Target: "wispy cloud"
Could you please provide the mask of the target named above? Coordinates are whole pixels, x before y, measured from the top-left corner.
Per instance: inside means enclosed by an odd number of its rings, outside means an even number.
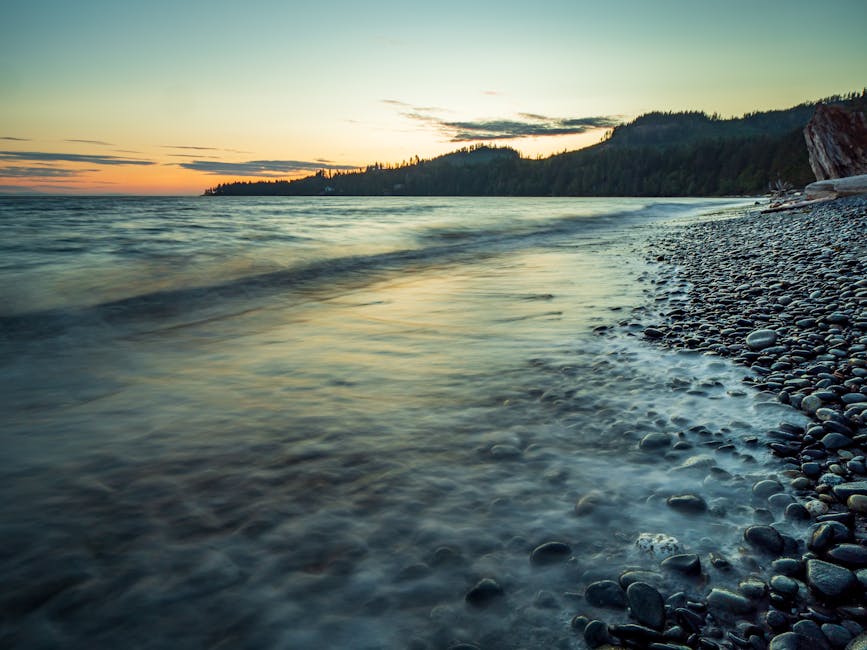
[[[189,150],[200,151],[218,151],[221,149],[214,147],[197,146],[183,145],[162,145],[162,148],[173,149]]]
[[[107,146],[116,146],[111,143],[99,140],[79,139],[68,139],[64,142],[75,143],[90,144],[94,145]]]
[[[99,165],[154,165],[154,161],[107,155],[97,155],[27,151],[0,151],[0,160],[17,160],[33,162],[69,162]]]
[[[357,166],[326,163],[319,161],[273,160],[263,160],[239,162],[224,162],[205,160],[195,160],[190,162],[177,163],[179,167],[186,169],[217,175],[236,176],[277,177],[299,172],[317,171],[322,169],[335,170],[350,170],[357,169]]]
[[[8,167],[0,167],[0,178],[50,178],[54,179],[63,178],[74,177],[86,172],[92,172],[98,170],[90,169],[69,169],[60,167],[44,166],[12,166]]]
[[[30,141],[30,139],[29,138],[25,138],[9,136],[0,136],[0,140],[11,141],[23,142]]]
[[[414,107],[400,100],[380,100],[385,104],[397,107],[403,117],[425,124],[438,131],[454,142],[470,142],[581,134],[594,129],[614,127],[622,121],[622,116],[560,117],[552,117],[534,113],[518,113],[515,117],[507,119],[487,119],[463,121],[448,120],[440,115],[445,110],[427,107]]]

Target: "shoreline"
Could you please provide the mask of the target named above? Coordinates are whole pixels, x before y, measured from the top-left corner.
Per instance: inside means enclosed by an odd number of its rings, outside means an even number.
[[[756,573],[743,577],[737,590],[707,587],[700,603],[666,603],[668,623],[651,626],[610,625],[576,617],[575,626],[592,648],[613,644],[662,650],[678,648],[867,648],[865,593],[867,589],[867,426],[867,199],[861,197],[816,204],[797,211],[769,214],[747,209],[741,216],[673,226],[648,241],[649,261],[661,265],[661,280],[652,290],[649,306],[642,317],[644,339],[665,348],[725,357],[751,371],[744,384],[772,395],[811,420],[807,427],[783,424],[760,441],[779,461],[779,471],[752,486],[757,523],[744,529],[743,547],[759,559]],[[634,619],[640,619],[641,604],[629,600]]]

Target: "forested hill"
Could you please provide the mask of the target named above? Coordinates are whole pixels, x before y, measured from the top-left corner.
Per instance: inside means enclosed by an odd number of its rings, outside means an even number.
[[[372,165],[358,171],[329,173],[323,171],[295,181],[265,181],[225,183],[205,191],[205,195],[301,195],[534,196],[706,196],[760,194],[779,181],[798,187],[813,181],[802,131],[819,102],[810,102],[785,110],[752,113],[739,118],[725,119],[696,112],[648,113],[614,129],[606,140],[594,146],[541,159],[525,159],[512,149],[478,145],[435,158],[396,166]],[[863,111],[867,108],[867,91],[820,100]]]

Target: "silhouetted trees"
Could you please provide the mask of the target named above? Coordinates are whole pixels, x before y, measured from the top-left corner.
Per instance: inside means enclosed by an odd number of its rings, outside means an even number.
[[[754,112],[732,120],[697,112],[652,112],[636,118],[633,122],[615,127],[599,145],[542,159],[523,159],[511,148],[474,145],[428,161],[417,157],[399,165],[373,164],[355,172],[320,172],[299,180],[226,183],[205,191],[208,196],[270,195],[561,196],[711,196],[765,193],[769,185],[779,180],[799,187],[815,180],[808,161],[802,130],[815,109],[816,101],[780,111]],[[859,110],[867,109],[867,91],[820,100]]]

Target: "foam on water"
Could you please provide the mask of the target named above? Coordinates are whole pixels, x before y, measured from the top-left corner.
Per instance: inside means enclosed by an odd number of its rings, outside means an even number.
[[[718,552],[739,564],[742,526],[751,521],[750,486],[767,473],[765,453],[747,439],[786,418],[785,408],[740,388],[741,372],[719,358],[660,351],[622,329],[598,336],[593,327],[615,323],[643,300],[635,279],[647,269],[635,251],[651,218],[633,215],[624,229],[607,217],[604,226],[562,228],[564,213],[592,208],[556,202],[556,226],[539,217],[547,202],[442,201],[414,212],[392,203],[393,237],[427,251],[449,221],[471,212],[484,222],[485,247],[366,266],[317,284],[282,285],[163,318],[158,313],[138,317],[133,324],[87,321],[40,340],[8,338],[2,367],[5,459],[0,467],[3,599],[0,638],[12,645],[179,647],[443,647],[458,639],[500,647],[582,647],[567,625],[572,614],[593,610],[576,597],[592,579],[613,578],[627,565],[658,569],[658,560],[640,552],[634,542],[643,531],[676,536],[685,552]],[[502,585],[505,596],[489,608],[473,608],[463,600],[468,588],[486,576]],[[541,568],[528,561],[533,547],[555,539],[571,545],[573,559]],[[664,503],[670,495],[701,494],[710,511],[696,516],[678,513]],[[643,435],[670,432],[684,449],[639,450]],[[521,235],[489,235],[499,210],[520,221]],[[211,209],[272,210],[279,221],[281,204],[214,203]],[[432,211],[454,211],[436,216],[436,236],[416,221]],[[574,504],[583,497],[594,505],[578,516]],[[383,242],[362,243],[367,256]],[[308,201],[291,209],[315,210]]]

